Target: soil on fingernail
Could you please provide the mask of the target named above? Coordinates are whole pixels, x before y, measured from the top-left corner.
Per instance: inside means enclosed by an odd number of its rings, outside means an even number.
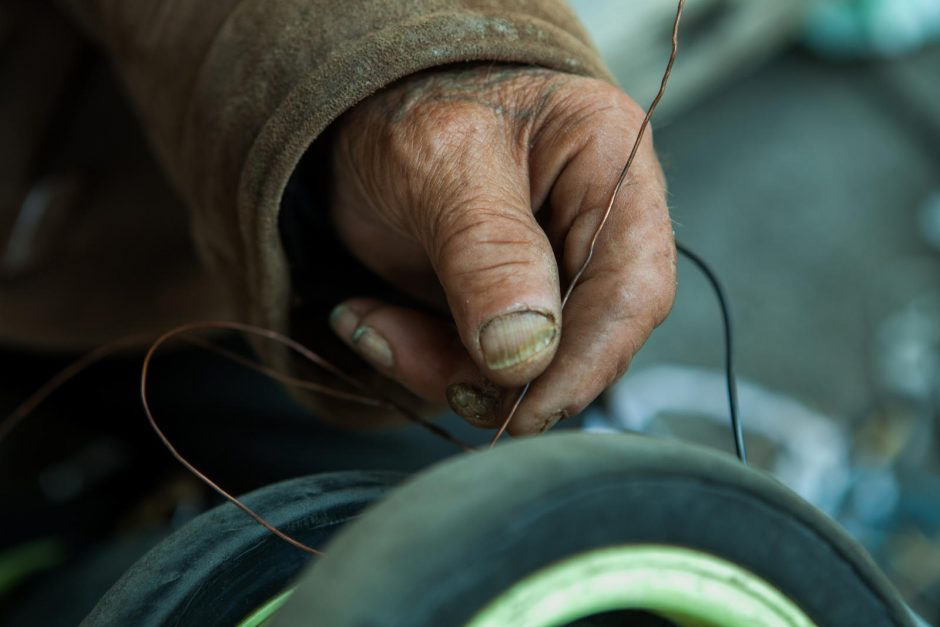
[[[465,419],[484,424],[492,423],[498,420],[497,410],[499,405],[500,396],[499,389],[494,386],[490,389],[482,388],[468,384],[459,383],[448,386],[446,393],[448,402],[453,411]]]

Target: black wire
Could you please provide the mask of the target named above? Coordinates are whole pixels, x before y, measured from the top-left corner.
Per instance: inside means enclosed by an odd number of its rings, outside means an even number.
[[[719,302],[723,321],[725,342],[725,370],[729,410],[736,454],[742,463],[747,464],[747,458],[742,424],[738,412],[738,403],[735,367],[734,362],[733,323],[729,303],[723,288],[715,273],[703,259],[682,244],[676,242],[677,251],[684,256],[699,268],[708,280]]]

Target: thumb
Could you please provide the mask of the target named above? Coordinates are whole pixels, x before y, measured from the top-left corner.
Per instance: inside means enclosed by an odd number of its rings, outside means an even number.
[[[425,229],[424,247],[443,287],[462,342],[485,376],[501,386],[519,386],[534,379],[549,365],[556,351],[561,333],[561,314],[558,271],[551,245],[532,212],[526,167],[510,154],[499,155],[489,150],[469,167],[447,168],[453,173],[437,172],[447,180],[435,180],[435,188],[452,192],[449,198],[424,212],[432,228]]]

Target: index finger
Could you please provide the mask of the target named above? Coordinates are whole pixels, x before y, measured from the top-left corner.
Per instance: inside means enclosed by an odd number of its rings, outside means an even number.
[[[558,352],[549,367],[532,385],[509,428],[513,434],[537,433],[551,427],[560,418],[578,413],[625,372],[634,355],[670,311],[675,295],[675,241],[665,199],[664,178],[650,140],[645,138],[605,226],[599,235],[593,258],[572,293],[564,312],[564,325]],[[586,257],[590,244],[623,166],[610,156],[627,154],[635,138],[638,123],[631,106],[622,111],[610,110],[589,123],[591,135],[582,149],[561,169],[549,199],[553,216],[548,228],[551,239],[563,245],[560,268],[566,281],[571,281]]]

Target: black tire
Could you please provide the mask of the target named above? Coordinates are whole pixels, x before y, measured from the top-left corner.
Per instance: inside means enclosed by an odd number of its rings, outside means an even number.
[[[453,626],[464,624],[502,592],[543,567],[592,549],[629,544],[665,544],[696,549],[723,558],[756,574],[792,600],[817,625],[828,627],[907,625],[912,623],[900,598],[862,549],[831,520],[767,475],[743,466],[731,457],[684,444],[625,435],[562,434],[518,441],[489,452],[460,456],[414,478],[337,536],[325,557],[313,566],[277,617],[276,625],[321,625],[331,627]]]
[[[268,600],[283,591],[311,560],[311,556],[277,538],[233,505],[227,503],[201,515],[159,544],[143,557],[105,594],[82,624],[87,627],[189,625],[235,625]],[[290,480],[259,489],[244,497],[244,502],[260,513],[274,525],[309,545],[319,548],[342,526],[366,507],[384,496],[403,476],[396,473],[372,472],[339,472]]]

